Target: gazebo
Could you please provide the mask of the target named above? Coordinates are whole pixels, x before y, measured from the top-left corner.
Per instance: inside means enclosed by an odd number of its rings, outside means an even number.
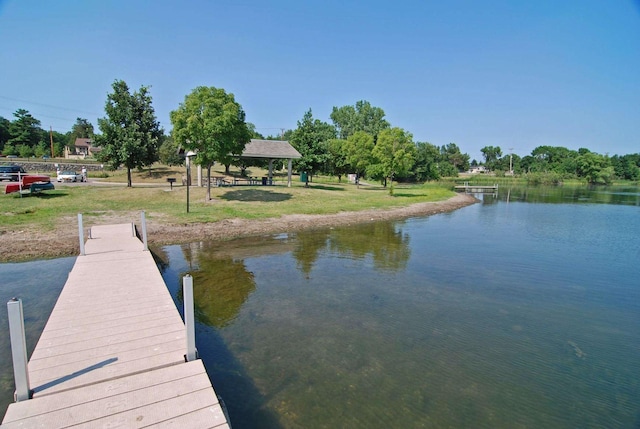
[[[292,182],[292,159],[297,159],[301,158],[301,154],[287,141],[252,139],[247,143],[243,152],[240,158],[258,158],[269,159],[269,173],[268,171],[269,184],[272,180],[273,161],[276,159],[288,159],[288,179],[287,186],[290,187]]]

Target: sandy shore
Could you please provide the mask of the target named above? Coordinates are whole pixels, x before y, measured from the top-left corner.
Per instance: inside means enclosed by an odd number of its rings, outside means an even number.
[[[278,218],[258,220],[231,219],[213,223],[191,224],[177,224],[163,223],[160,216],[148,216],[147,225],[149,244],[154,245],[176,244],[206,240],[228,240],[241,237],[254,236],[355,224],[384,220],[403,219],[453,211],[478,201],[471,195],[460,194],[441,202],[420,203],[401,208],[382,210],[369,210],[353,212],[343,212],[331,215],[288,215]],[[77,255],[79,251],[77,222],[74,218],[63,221],[52,231],[9,231],[0,235],[4,248],[11,250],[0,255],[0,262],[6,262]],[[102,217],[94,224],[140,223],[139,213],[124,213],[116,216]],[[90,223],[85,220],[85,227],[91,227]]]

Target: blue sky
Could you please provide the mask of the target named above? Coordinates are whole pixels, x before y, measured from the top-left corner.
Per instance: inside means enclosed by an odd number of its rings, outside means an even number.
[[[16,109],[25,108],[42,122],[42,127],[68,132],[78,116],[94,122],[104,115],[105,100],[115,79],[125,80],[133,90],[149,85],[157,118],[168,132],[171,127],[169,115],[197,85],[216,86],[234,94],[259,132],[266,135],[294,128],[310,107],[315,118],[329,122],[332,106],[353,105],[361,99],[383,109],[389,122],[412,133],[415,140],[441,145],[453,142],[474,159],[482,160],[480,148],[492,145],[524,156],[540,145],[554,145],[577,149],[583,146],[601,154],[640,153],[640,0],[442,1],[259,1],[228,0],[206,1],[66,1],[0,0],[0,115],[11,120]]]

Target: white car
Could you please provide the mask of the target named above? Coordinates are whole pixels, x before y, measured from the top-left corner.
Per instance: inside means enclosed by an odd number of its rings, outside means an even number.
[[[57,181],[60,182],[82,182],[85,180],[84,179],[83,175],[74,171],[60,171],[57,176]]]

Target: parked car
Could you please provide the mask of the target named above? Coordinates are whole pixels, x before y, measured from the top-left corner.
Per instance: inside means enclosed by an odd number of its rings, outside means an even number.
[[[82,174],[74,171],[59,171],[57,177],[57,181],[60,182],[83,182],[84,178]]]
[[[18,181],[20,175],[26,174],[25,170],[22,166],[16,165],[0,165],[0,181],[8,180],[11,181]]]

